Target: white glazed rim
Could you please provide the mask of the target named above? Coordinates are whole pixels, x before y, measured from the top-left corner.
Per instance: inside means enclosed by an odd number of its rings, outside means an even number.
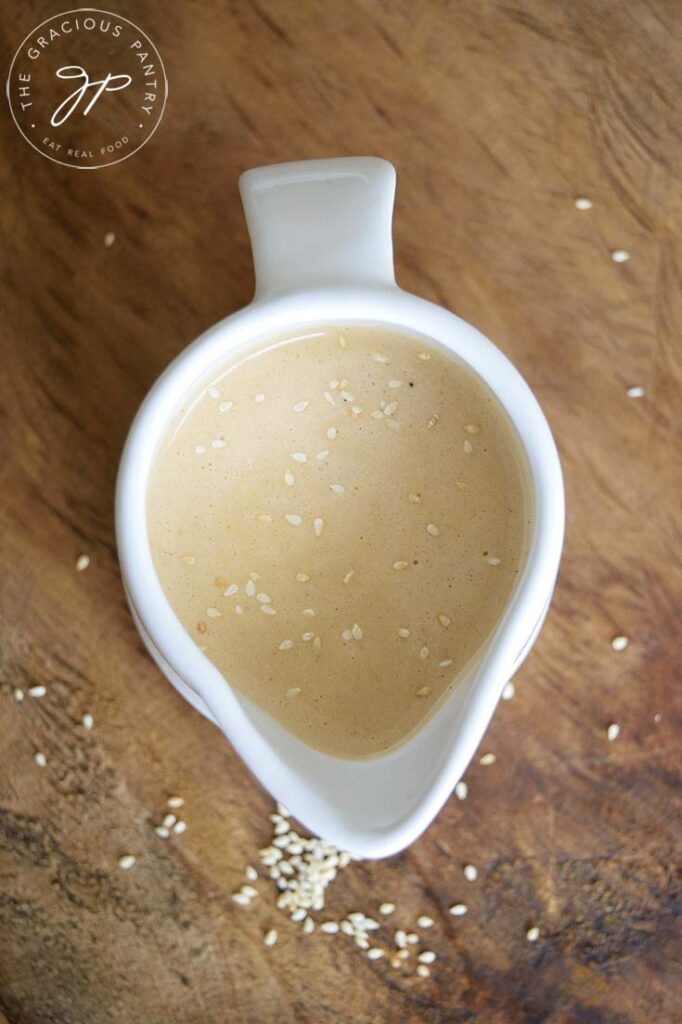
[[[121,459],[116,494],[116,532],[121,570],[130,603],[152,642],[177,675],[196,693],[252,772],[275,798],[287,806],[306,827],[341,846],[369,857],[387,856],[409,845],[433,820],[472,758],[496,706],[502,688],[544,614],[555,583],[563,540],[564,502],[560,464],[549,427],[533,393],[507,358],[482,333],[444,309],[390,285],[386,287],[326,287],[255,302],[212,327],[177,357],[155,383],[142,404],[130,430]],[[303,325],[371,321],[419,332],[456,353],[488,383],[514,423],[527,455],[534,494],[533,533],[524,571],[496,634],[477,671],[477,681],[465,704],[459,740],[444,760],[426,799],[389,827],[359,830],[309,793],[302,793],[298,780],[250,722],[230,686],[185,631],[166,598],[154,567],[146,530],[146,494],[148,474],[160,436],[179,401],[195,382],[227,353],[267,335]],[[376,760],[397,756],[394,750]]]

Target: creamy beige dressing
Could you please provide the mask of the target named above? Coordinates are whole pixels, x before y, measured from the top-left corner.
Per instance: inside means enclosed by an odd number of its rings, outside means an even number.
[[[490,390],[471,370],[427,341],[385,327],[324,325],[271,339],[215,368],[179,407],[157,452],[148,487],[148,529],[156,569],[168,598],[183,625],[229,682],[302,740],[321,751],[350,758],[377,755],[407,739],[486,646],[514,589],[525,554],[531,511],[527,465],[513,426]]]

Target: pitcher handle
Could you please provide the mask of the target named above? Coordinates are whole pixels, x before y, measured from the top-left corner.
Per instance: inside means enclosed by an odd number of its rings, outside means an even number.
[[[254,258],[257,300],[284,293],[325,286],[348,285],[395,287],[391,230],[396,175],[393,165],[383,159],[368,157],[353,157],[286,163],[253,169],[242,174],[239,184]]]

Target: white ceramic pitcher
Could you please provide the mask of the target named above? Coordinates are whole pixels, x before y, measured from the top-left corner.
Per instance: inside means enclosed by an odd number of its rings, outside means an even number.
[[[391,229],[396,172],[390,163],[376,158],[344,158],[284,164],[252,170],[241,176],[240,188],[251,239],[256,273],[256,293],[251,305],[219,322],[180,354],[151,389],[134,421],[122,457],[117,488],[116,525],[121,570],[133,617],[150,653],[169,680],[192,705],[217,724],[263,786],[308,829],[363,857],[383,857],[406,847],[429,825],[463,774],[482,737],[504,687],[530,649],[544,620],[555,582],[563,539],[564,503],[560,464],[548,425],[532,392],[505,356],[477,330],[446,310],[399,289],[394,280]],[[323,323],[378,323],[423,334],[470,365],[492,389],[514,423],[526,451],[533,486],[533,534],[524,571],[485,653],[475,668],[408,742],[383,756],[357,761],[341,759],[315,751],[292,735],[230,686],[181,625],[162,590],[153,564],[146,529],[146,484],[158,443],[176,406],[194,383],[212,367],[265,335]]]

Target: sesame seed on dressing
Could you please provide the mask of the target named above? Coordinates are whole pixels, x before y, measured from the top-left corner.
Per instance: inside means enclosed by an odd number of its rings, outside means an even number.
[[[398,636],[402,638],[409,638],[410,634],[410,630],[404,627],[398,627],[397,632]]]
[[[293,411],[297,413],[301,413],[307,409],[309,405],[309,401],[305,400],[297,402],[293,405]]]
[[[418,355],[418,359],[422,361],[426,361],[430,360],[431,356],[429,353],[424,352],[420,352]]]
[[[293,452],[290,457],[296,462],[300,464],[304,464],[307,463],[307,455],[303,452]]]
[[[310,580],[310,576],[305,573],[298,573],[295,578],[297,582],[302,583],[308,582]]]
[[[289,486],[293,486],[295,482],[295,478],[292,472],[287,469],[284,474],[283,478],[285,485]]]
[[[347,585],[351,582],[355,574],[355,570],[350,570],[344,575],[343,579],[343,583]]]
[[[382,364],[389,364],[389,359],[385,356],[380,353],[374,352],[371,357],[373,361]]]
[[[428,696],[431,692],[431,686],[423,686],[416,691],[416,697],[424,697]]]
[[[341,495],[345,493],[345,487],[341,484],[335,483],[337,484],[330,484],[329,486],[331,491],[337,495]]]
[[[393,563],[393,570],[400,571],[406,568],[409,562],[400,560]]]
[[[427,424],[427,429],[432,429],[436,426],[440,419],[438,414],[434,413],[430,418]]]
[[[254,402],[258,404],[260,404],[264,402],[266,397],[264,393],[260,392],[254,395]]]
[[[208,395],[214,400],[220,398],[220,392],[218,388],[214,386],[210,386],[208,389]]]
[[[329,440],[333,440],[336,439],[338,432],[336,427],[331,426],[326,430],[326,435]]]
[[[279,645],[278,649],[282,651],[290,650],[294,647],[293,641],[289,639],[284,639]]]
[[[313,523],[315,535],[318,537],[321,536],[323,528],[324,523],[322,517],[316,517]]]
[[[293,687],[288,689],[286,694],[288,699],[293,699],[299,695],[301,691],[301,687]]]
[[[301,515],[289,513],[284,516],[287,522],[292,525],[297,526],[301,525],[302,521]]]
[[[438,527],[433,523],[429,523],[426,527],[426,532],[430,535],[436,537],[440,535],[440,531]]]
[[[220,413],[224,413],[229,411],[233,408],[234,404],[232,401],[224,401],[219,404],[218,408]]]
[[[495,556],[490,556],[486,559],[488,564],[492,566],[496,566],[501,564],[501,559]]]
[[[451,624],[451,620],[450,617],[440,612],[437,617],[439,622],[441,626],[445,628],[449,628]]]
[[[467,438],[463,443],[463,449],[466,454],[471,454],[473,451],[473,447],[470,441]]]
[[[190,555],[183,555],[182,558],[183,563],[187,565],[195,565],[196,561],[195,557]]]

